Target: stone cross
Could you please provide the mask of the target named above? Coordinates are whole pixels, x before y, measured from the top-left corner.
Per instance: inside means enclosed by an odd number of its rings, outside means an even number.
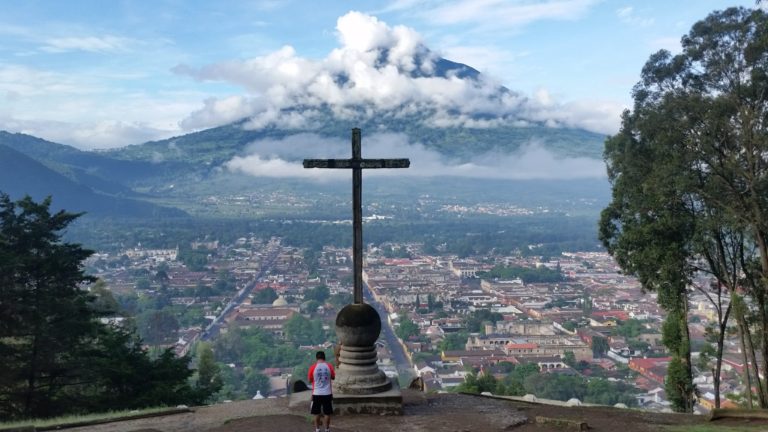
[[[363,304],[362,261],[363,251],[362,228],[362,169],[387,168],[408,168],[410,164],[409,159],[362,159],[361,154],[361,132],[360,128],[353,128],[352,133],[352,159],[304,159],[303,164],[304,168],[319,168],[352,169],[353,179],[353,256],[354,278],[354,304]]]

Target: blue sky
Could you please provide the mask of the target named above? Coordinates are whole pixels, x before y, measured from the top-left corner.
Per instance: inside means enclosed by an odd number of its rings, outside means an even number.
[[[354,2],[316,1],[66,1],[0,1],[0,129],[28,133],[82,148],[107,148],[177,135],[231,121],[241,115],[260,115],[258,125],[274,121],[275,110],[295,102],[327,98],[365,100],[385,105],[394,103],[413,90],[392,81],[395,91],[379,93],[386,77],[362,75],[363,80],[371,79],[371,95],[341,93],[324,87],[306,95],[303,86],[317,86],[328,69],[353,67],[366,56],[350,53],[389,43],[409,51],[415,44],[425,46],[438,55],[472,66],[533,102],[525,107],[537,121],[551,117],[560,123],[606,133],[616,132],[620,110],[631,102],[630,91],[646,58],[658,49],[678,50],[680,37],[709,12],[735,5],[754,7],[754,0],[731,2],[709,0],[643,1],[583,0],[473,0],[431,1],[407,0]],[[454,101],[466,97],[465,90],[432,82],[426,88],[439,95],[445,89]],[[315,75],[313,80],[289,80],[306,72]]]

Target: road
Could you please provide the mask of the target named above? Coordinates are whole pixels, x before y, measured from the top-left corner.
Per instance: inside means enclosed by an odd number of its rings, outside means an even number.
[[[367,284],[363,283],[365,301],[375,308],[381,317],[382,325],[382,329],[380,337],[385,340],[390,351],[398,371],[401,381],[409,382],[414,373],[413,366],[408,358],[388,319],[389,314],[382,304],[375,300]]]
[[[237,293],[235,297],[231,300],[217,317],[207,327],[201,336],[201,340],[210,340],[218,335],[223,321],[227,314],[243,303],[256,284],[261,281],[272,267],[280,251],[279,245],[270,245],[264,262],[255,278]]]

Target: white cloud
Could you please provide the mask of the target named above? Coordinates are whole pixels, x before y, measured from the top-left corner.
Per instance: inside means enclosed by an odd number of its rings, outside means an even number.
[[[423,16],[439,24],[471,23],[486,26],[490,25],[499,26],[520,26],[542,20],[574,20],[583,16],[591,7],[599,2],[598,0],[556,0],[534,1],[519,0],[515,1],[495,0],[459,0],[439,5],[433,9],[423,11]]]
[[[74,146],[83,149],[103,149],[120,147],[167,137],[172,135],[173,131],[158,129],[147,123],[105,120],[96,122],[70,122],[47,120],[28,120],[9,117],[0,113],[0,130],[6,130],[45,138],[50,141]]]
[[[238,85],[246,90],[246,94],[206,100],[203,106],[181,122],[182,127],[191,130],[214,126],[244,118],[251,118],[246,127],[255,129],[270,126],[291,129],[311,129],[319,108],[329,108],[337,115],[344,118],[369,117],[384,109],[399,115],[422,115],[427,124],[438,127],[469,127],[478,128],[547,120],[553,125],[585,127],[602,132],[606,130],[603,109],[589,111],[587,105],[549,103],[543,104],[511,91],[502,91],[499,83],[484,75],[479,79],[460,78],[453,72],[441,77],[433,74],[438,57],[424,46],[420,35],[412,29],[402,26],[391,27],[374,17],[357,12],[350,12],[337,20],[337,35],[341,46],[319,61],[299,57],[291,46],[286,46],[272,53],[245,60],[231,61],[195,68],[179,64],[173,71],[204,81],[218,81]],[[480,54],[491,58],[494,52],[487,50]],[[590,111],[600,117],[589,118]]]
[[[671,36],[669,37],[663,37],[654,39],[649,42],[650,48],[654,51],[664,49],[674,54],[682,52],[681,38],[678,36]]]
[[[411,164],[409,169],[373,169],[365,170],[364,176],[408,176],[421,177],[444,176],[507,179],[564,179],[605,177],[603,161],[587,158],[558,158],[535,142],[530,143],[514,154],[487,153],[476,157],[470,161],[461,163],[447,160],[437,152],[429,150],[418,144],[410,143],[405,135],[384,133],[364,137],[364,158],[410,158]],[[251,143],[248,156],[235,157],[224,165],[231,171],[259,177],[297,177],[324,180],[349,179],[351,174],[346,169],[304,169],[301,160],[307,158],[350,158],[349,143],[345,140],[323,138],[317,135],[304,133],[290,136],[280,140],[264,140]]]
[[[40,48],[43,52],[60,53],[74,51],[82,51],[98,53],[105,53],[121,51],[125,51],[131,42],[130,39],[109,35],[103,36],[73,37],[63,37],[51,38],[44,41],[44,45]]]
[[[626,6],[616,10],[616,14],[619,19],[624,23],[639,27],[647,27],[652,25],[656,22],[654,18],[643,18],[638,16],[635,12],[634,7],[630,6]]]

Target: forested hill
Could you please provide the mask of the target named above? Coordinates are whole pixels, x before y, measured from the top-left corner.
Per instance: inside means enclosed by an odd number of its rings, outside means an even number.
[[[421,145],[447,158],[465,161],[486,153],[511,154],[528,145],[534,143],[550,151],[557,157],[583,157],[595,159],[601,158],[605,136],[582,129],[561,127],[549,127],[541,123],[531,123],[524,126],[502,123],[498,126],[478,128],[456,127],[434,127],[427,124],[427,118],[431,113],[423,112],[405,117],[396,115],[396,111],[378,111],[377,115],[352,119],[339,118],[333,115],[329,107],[314,112],[315,120],[310,127],[289,129],[270,127],[251,129],[247,119],[226,125],[163,140],[134,145],[106,152],[105,155],[124,160],[185,162],[200,166],[218,165],[244,153],[248,145],[263,140],[277,140],[296,135],[309,134],[326,138],[347,139],[350,130],[355,127],[361,128],[366,135],[385,132],[405,135],[409,143]],[[287,116],[305,113],[302,108],[285,109],[281,114]]]
[[[93,215],[104,216],[139,217],[168,216],[184,216],[184,212],[117,195],[107,195],[88,185],[94,183],[117,194],[134,195],[128,188],[98,177],[86,177],[84,181],[78,181],[52,169],[32,158],[3,144],[0,144],[0,191],[16,199],[29,195],[38,201],[50,195],[53,199],[52,207],[56,209],[65,209],[75,212],[86,212]]]

